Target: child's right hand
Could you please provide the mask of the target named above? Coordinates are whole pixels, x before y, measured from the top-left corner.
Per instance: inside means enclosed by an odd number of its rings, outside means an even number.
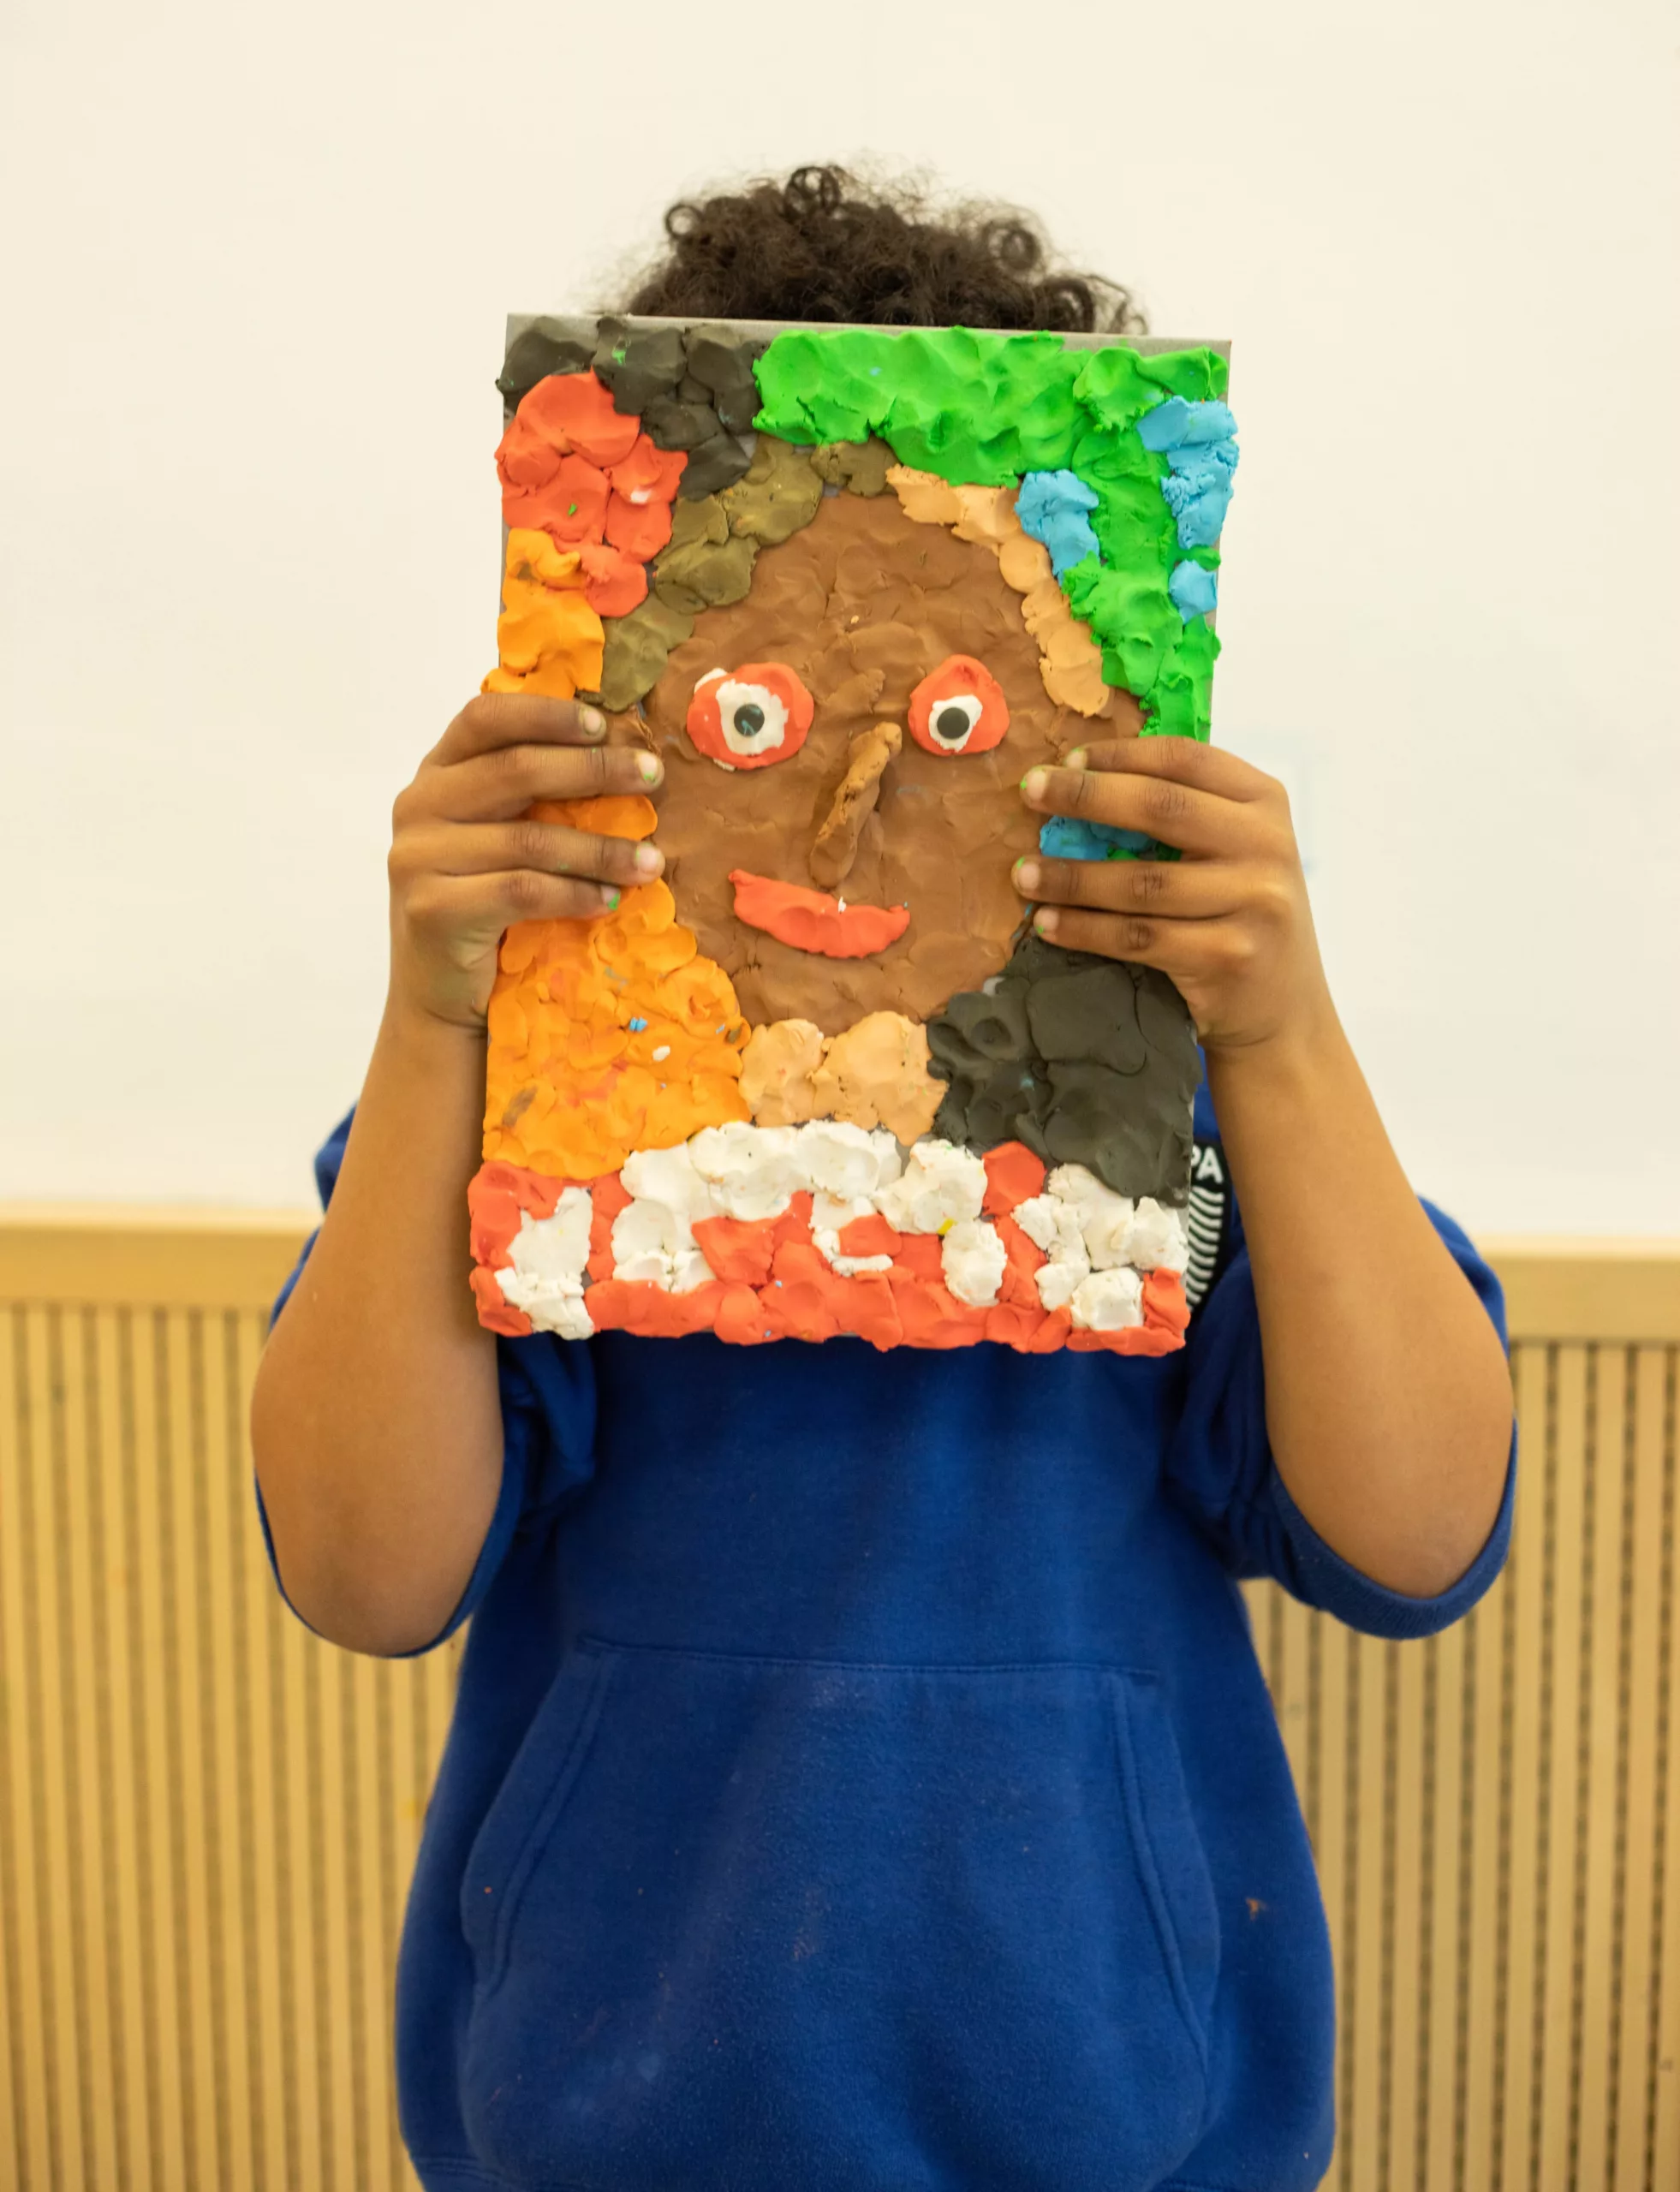
[[[652,844],[589,833],[529,818],[533,802],[650,792],[663,780],[658,759],[635,747],[606,745],[607,724],[598,710],[570,701],[514,694],[479,695],[467,704],[395,802],[390,857],[392,1004],[475,1032],[482,1028],[492,985],[499,938],[510,924],[520,920],[596,917],[617,905],[619,888],[646,882],[661,872],[664,859]]]

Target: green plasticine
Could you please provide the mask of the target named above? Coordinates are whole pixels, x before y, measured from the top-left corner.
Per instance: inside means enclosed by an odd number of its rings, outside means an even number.
[[[965,330],[793,330],[773,338],[754,366],[761,402],[756,429],[799,445],[885,440],[899,462],[960,485],[1016,485],[1027,471],[1071,469],[1099,494],[1091,518],[1103,562],[1088,558],[1063,575],[1063,592],[1102,646],[1105,679],[1136,694],[1146,712],[1145,731],[1207,736],[1212,671],[1218,641],[1200,617],[1185,625],[1166,587],[1170,571],[1184,556],[1159,485],[1169,469],[1165,457],[1146,449],[1135,431],[1138,420],[1171,394],[1194,402],[1225,396],[1228,363],[1207,348],[1145,356],[1121,343],[1094,352],[1069,351],[1057,335],[987,333]],[[1201,551],[1194,559],[1213,567],[1218,551]]]

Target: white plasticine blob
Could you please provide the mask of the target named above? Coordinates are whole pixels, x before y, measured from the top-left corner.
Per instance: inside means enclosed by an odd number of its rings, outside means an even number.
[[[611,1236],[615,1277],[649,1282],[670,1292],[686,1292],[706,1282],[712,1275],[691,1230],[694,1219],[714,1214],[718,1206],[712,1188],[694,1165],[689,1145],[681,1144],[664,1149],[634,1152],[626,1159],[620,1179],[633,1199],[614,1218]]]
[[[1189,1236],[1184,1214],[1151,1198],[1141,1198],[1137,1203],[1135,1218],[1128,1236],[1126,1262],[1141,1270],[1165,1269],[1183,1275],[1189,1263]]]
[[[534,1330],[554,1332],[567,1339],[589,1337],[593,1329],[584,1304],[584,1276],[588,1255],[593,1202],[587,1188],[570,1185],[563,1188],[551,1217],[536,1219],[528,1211],[521,1212],[520,1231],[510,1244],[511,1264],[495,1274],[505,1302],[528,1316]]]
[[[1121,1268],[1111,1268],[1093,1272],[1080,1284],[1071,1297],[1072,1320],[1075,1327],[1104,1331],[1139,1325],[1143,1322],[1141,1302],[1142,1278],[1136,1271]]]
[[[960,754],[966,748],[983,712],[983,703],[975,694],[957,694],[941,697],[930,709],[927,722],[928,731],[940,751],[951,754]],[[960,710],[967,718],[967,727],[958,736],[950,737],[938,727],[948,710]]]
[[[717,1210],[743,1223],[782,1216],[802,1181],[795,1153],[797,1128],[760,1128],[738,1121],[721,1126],[701,1129],[687,1146],[694,1167],[712,1189]]]
[[[986,1307],[996,1302],[1007,1263],[1007,1252],[997,1228],[979,1218],[958,1220],[942,1237],[941,1259],[945,1284],[953,1296],[970,1307]]]
[[[980,1218],[988,1179],[980,1157],[935,1136],[918,1141],[909,1149],[902,1176],[880,1189],[875,1196],[876,1207],[897,1231],[938,1235],[961,1220]]]
[[[724,742],[732,753],[746,757],[759,756],[780,748],[784,743],[789,712],[784,700],[768,688],[727,677],[717,686],[716,695]],[[737,727],[737,712],[755,712],[760,719],[757,728]]]
[[[849,1256],[841,1252],[839,1235],[851,1221],[873,1214],[873,1202],[866,1195],[840,1199],[820,1191],[813,1196],[812,1223],[813,1240],[819,1252],[840,1277],[853,1277],[860,1273],[884,1272],[891,1268],[891,1255]]]
[[[845,1199],[872,1195],[897,1178],[903,1167],[897,1144],[891,1134],[881,1129],[867,1130],[849,1122],[825,1119],[808,1122],[791,1130],[797,1137],[795,1160],[801,1170],[801,1185],[813,1191]]]

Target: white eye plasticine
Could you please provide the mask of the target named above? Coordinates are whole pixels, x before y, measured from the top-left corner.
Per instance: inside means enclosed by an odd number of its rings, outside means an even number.
[[[769,688],[726,677],[717,688],[716,696],[724,740],[730,751],[744,756],[757,756],[780,748],[784,741],[788,716],[785,702]]]
[[[929,708],[928,730],[941,748],[953,754],[962,752],[983,712],[983,704],[976,695],[958,694],[942,697]],[[949,712],[960,712],[966,719],[966,728],[953,736],[942,725]]]

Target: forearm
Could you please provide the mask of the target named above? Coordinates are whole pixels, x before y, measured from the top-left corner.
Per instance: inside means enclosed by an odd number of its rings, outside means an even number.
[[[1421,1598],[1447,1589],[1475,1558],[1498,1514],[1509,1450],[1511,1405],[1507,1369],[1494,1328],[1409,1186],[1328,998],[1300,1028],[1264,1042],[1210,1051],[1207,1074],[1252,1260],[1264,1355],[1267,1427],[1277,1465],[1293,1498],[1316,1530],[1345,1560],[1388,1588]]]
[[[483,1034],[393,1004],[387,1008],[324,1227],[260,1362],[252,1417],[255,1462],[283,1580],[297,1610],[320,1632],[352,1648],[385,1653],[417,1647],[438,1632],[463,1592],[491,1521],[499,1485],[502,1440],[494,1338],[477,1324],[468,1280],[466,1190],[478,1160],[485,1056]]]

